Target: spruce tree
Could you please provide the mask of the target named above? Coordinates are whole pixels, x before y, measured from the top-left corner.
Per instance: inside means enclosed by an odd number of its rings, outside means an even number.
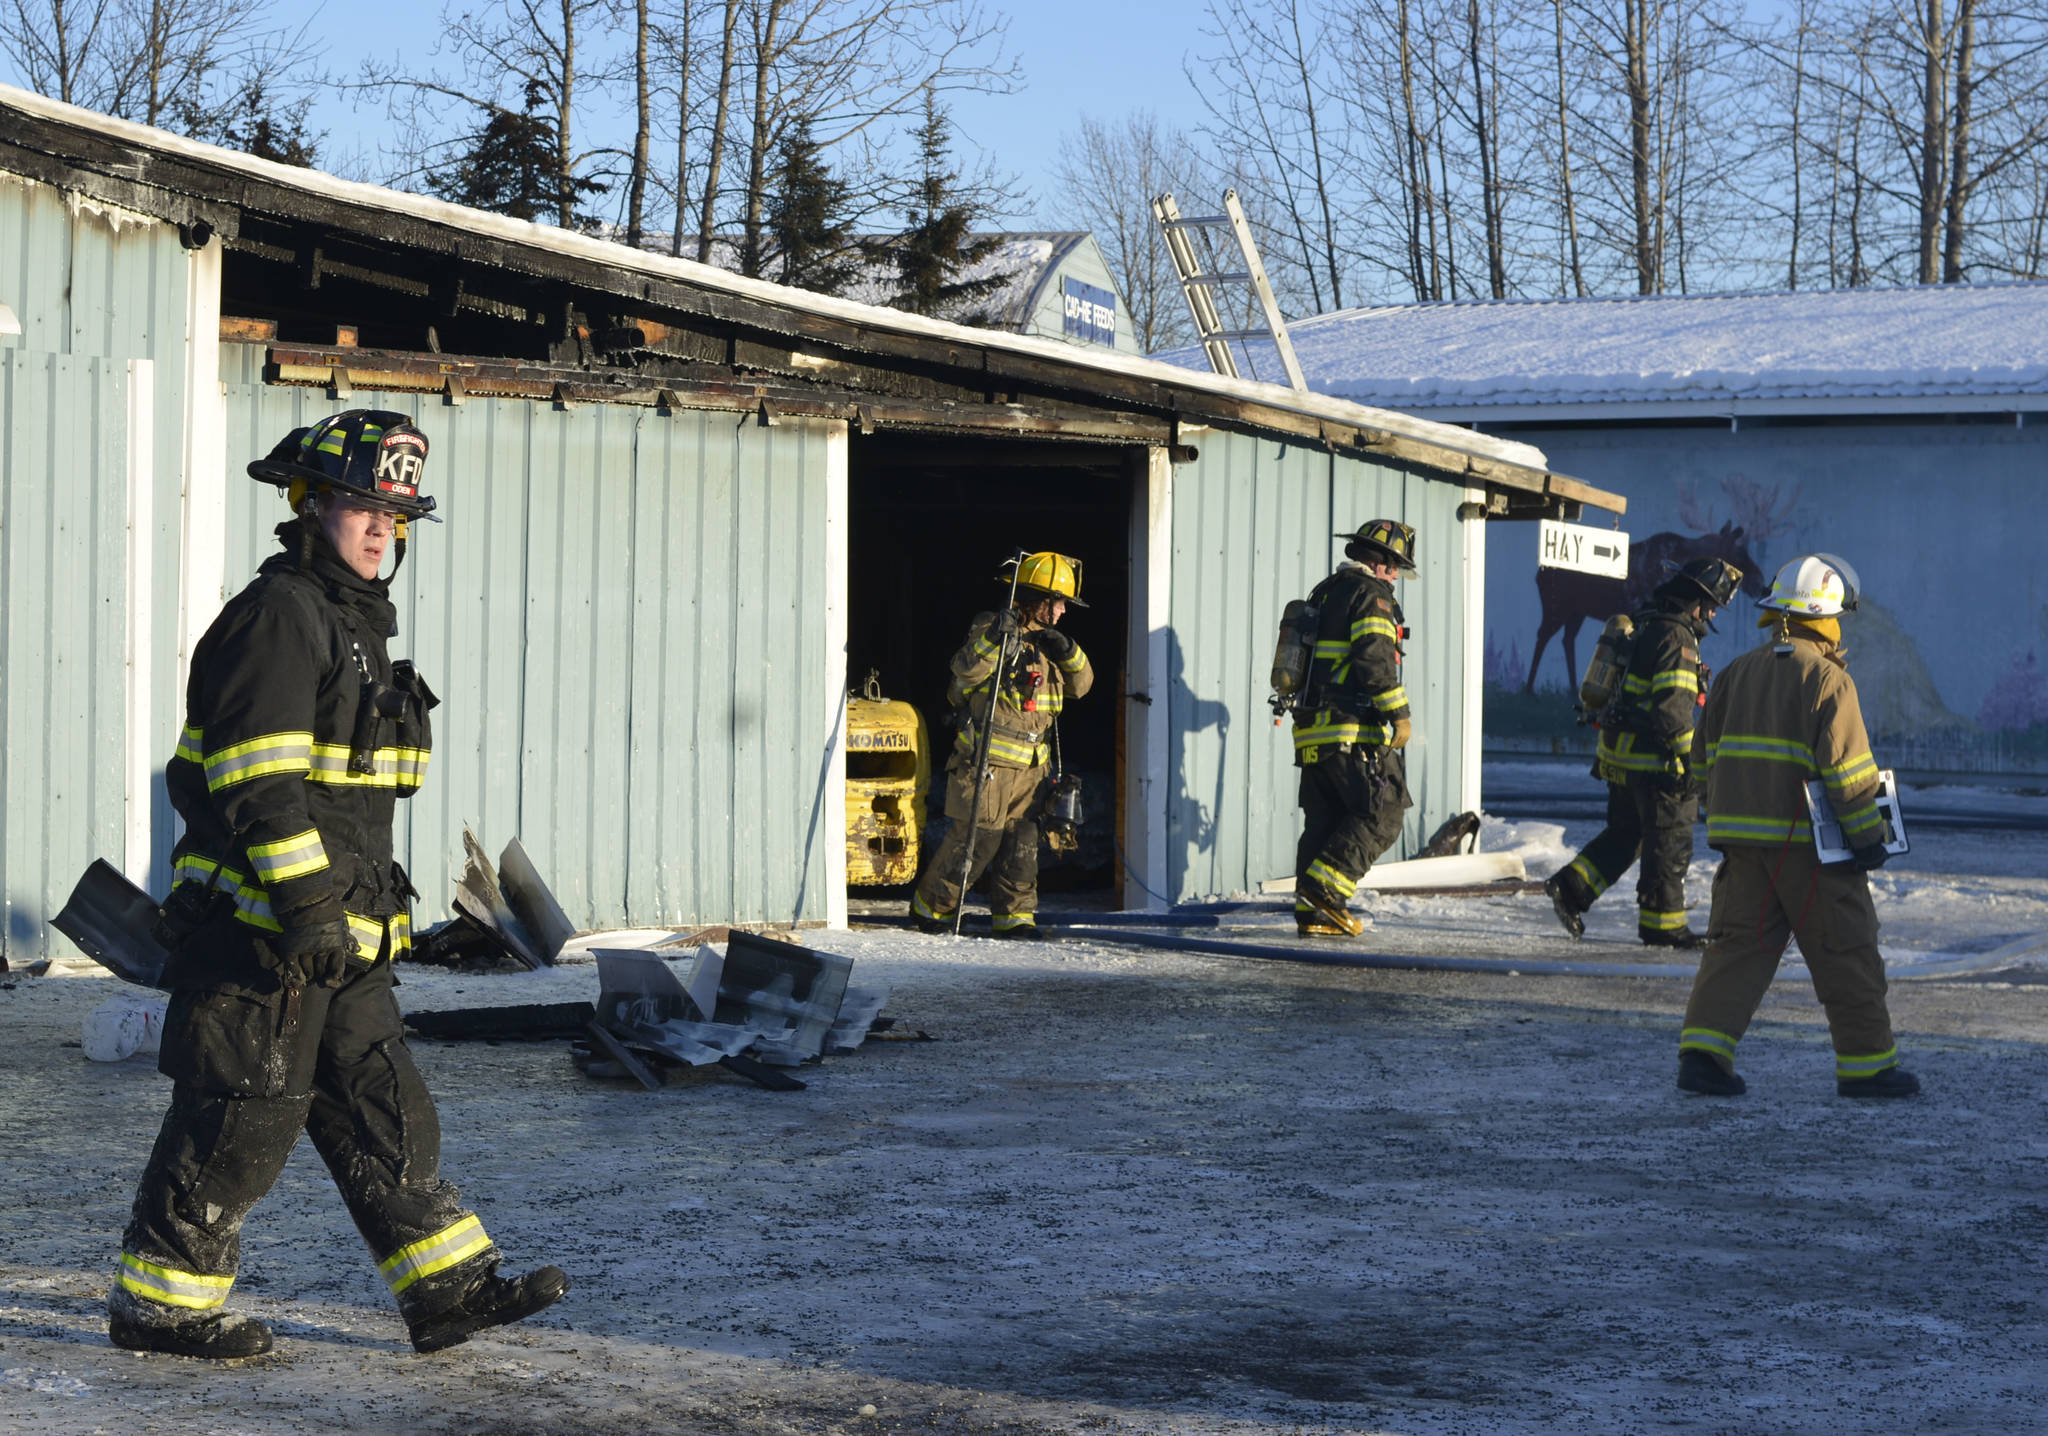
[[[929,87],[924,94],[923,119],[914,135],[920,154],[920,176],[906,213],[907,228],[886,245],[896,264],[899,287],[893,305],[920,314],[955,318],[970,324],[987,323],[989,316],[974,305],[1004,285],[1008,276],[997,275],[974,279],[955,278],[997,250],[1001,241],[991,236],[975,237],[971,232],[984,216],[980,201],[960,186],[960,176],[951,166],[951,131],[948,116]]]
[[[582,195],[601,193],[606,187],[602,182],[560,173],[554,123],[537,109],[545,94],[537,81],[526,86],[524,113],[493,107],[484,128],[471,137],[467,152],[448,166],[428,176],[427,184],[433,194],[460,204],[529,221],[557,213],[565,195],[572,201]]]
[[[798,118],[785,133],[779,145],[768,212],[768,233],[777,258],[779,283],[827,294],[841,294],[861,270],[852,224],[845,215],[849,188],[826,167],[808,116]],[[759,272],[759,256],[747,273]]]

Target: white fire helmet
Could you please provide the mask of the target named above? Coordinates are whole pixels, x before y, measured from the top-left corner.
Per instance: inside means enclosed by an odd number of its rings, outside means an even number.
[[[1799,556],[1783,565],[1777,573],[1768,595],[1757,606],[1796,615],[1825,617],[1856,609],[1860,600],[1860,581],[1853,567],[1839,557],[1824,552]]]

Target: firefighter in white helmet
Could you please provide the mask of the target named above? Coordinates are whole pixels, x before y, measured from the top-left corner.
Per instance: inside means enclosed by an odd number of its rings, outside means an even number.
[[[1907,1097],[1919,1091],[1919,1080],[1901,1067],[1885,1001],[1886,981],[1867,874],[1887,859],[1876,798],[1879,778],[1841,641],[1840,615],[1857,607],[1861,587],[1854,569],[1834,555],[1813,552],[1785,564],[1762,602],[1766,641],[1729,665],[1708,696],[1694,739],[1694,765],[1704,773],[1708,844],[1722,855],[1713,886],[1708,939],[1687,1007],[1681,1034],[1678,1085],[1685,1092],[1732,1097],[1746,1089],[1733,1067],[1736,1048],[1772,980],[1788,941],[1796,936],[1826,1014],[1836,1056],[1837,1092],[1850,1097]],[[1845,863],[1821,864],[1813,841],[1805,788],[1819,778],[1854,855]]]

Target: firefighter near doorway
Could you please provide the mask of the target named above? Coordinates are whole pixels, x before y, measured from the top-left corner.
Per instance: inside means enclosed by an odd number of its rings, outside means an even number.
[[[1635,614],[1611,617],[1588,664],[1580,695],[1582,710],[1600,729],[1593,774],[1609,785],[1604,829],[1544,886],[1561,924],[1575,940],[1584,937],[1584,913],[1637,862],[1638,940],[1647,946],[1694,950],[1704,939],[1688,927],[1683,883],[1692,858],[1698,787],[1690,759],[1696,715],[1706,700],[1709,673],[1700,660],[1699,645],[1719,611],[1733,600],[1742,576],[1739,568],[1718,557],[1693,558],[1654,589],[1649,606]]]
[[[273,1342],[264,1322],[228,1310],[245,1216],[274,1184],[302,1132],[313,1140],[421,1353],[457,1344],[483,1328],[524,1319],[562,1297],[568,1278],[552,1265],[514,1279],[498,1276],[500,1251],[440,1169],[440,1127],[434,1103],[408,1051],[394,994],[393,962],[409,947],[411,885],[392,848],[396,802],[419,791],[429,761],[434,694],[409,664],[388,657],[397,614],[382,561],[402,562],[410,523],[436,517],[420,488],[428,442],[404,413],[352,410],[291,433],[248,473],[287,492],[294,516],[276,529],[281,546],[208,629],[193,653],[183,734],[165,772],[170,797],[186,828],[173,854],[175,885],[157,927],[169,953],[161,981],[171,992],[158,1066],[174,1083],[169,1109],[138,1186],[108,1304],[111,1341],[126,1349],[223,1360],[262,1354]]]
[[[1413,719],[1402,679],[1404,621],[1392,584],[1415,567],[1415,529],[1392,519],[1377,519],[1336,537],[1346,539],[1345,561],[1313,590],[1295,620],[1314,636],[1303,684],[1281,707],[1294,708],[1293,742],[1304,828],[1297,849],[1294,911],[1302,937],[1356,937],[1365,923],[1349,911],[1349,902],[1372,863],[1398,839],[1410,800],[1401,751],[1409,741]]]
[[[1057,722],[1069,699],[1086,696],[1093,684],[1093,669],[1079,643],[1056,627],[1069,607],[1087,608],[1081,597],[1081,561],[1052,551],[1012,556],[995,577],[1009,586],[1003,610],[978,614],[951,662],[948,695],[958,727],[945,788],[945,813],[952,824],[931,854],[909,909],[915,925],[929,933],[959,932],[965,894],[985,877],[995,938],[1036,939],[1042,935],[1037,924],[1038,848],[1042,832],[1056,843],[1071,835],[1078,820],[1073,781],[1058,772]]]

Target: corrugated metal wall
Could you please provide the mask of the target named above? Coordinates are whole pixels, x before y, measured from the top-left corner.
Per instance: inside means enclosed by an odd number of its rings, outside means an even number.
[[[5,953],[12,964],[43,957],[54,935],[46,925],[95,856],[122,864],[126,810],[126,684],[127,362],[15,350],[0,352],[0,703],[0,793],[4,793],[4,821],[0,821],[0,872],[5,872]]]
[[[826,425],[814,422],[758,427],[749,416],[594,405],[567,411],[525,401],[478,399],[451,408],[438,398],[361,391],[340,404],[316,390],[263,386],[260,346],[222,345],[232,473],[296,426],[343,407],[386,407],[414,414],[432,444],[426,481],[448,522],[417,525],[405,568],[396,656],[411,656],[440,695],[431,773],[399,836],[428,921],[444,916],[467,821],[494,856],[517,834],[579,926],[823,918],[829,862],[843,855],[842,819],[819,804],[831,734],[826,705],[844,681],[824,654]],[[229,590],[238,589],[276,544],[270,529],[287,514],[274,489],[245,480],[230,488]]]
[[[1167,875],[1172,895],[1184,901],[1254,889],[1259,881],[1291,874],[1299,827],[1290,725],[1274,726],[1266,701],[1273,643],[1282,607],[1307,592],[1341,560],[1341,543],[1330,536],[1374,517],[1395,517],[1418,528],[1418,569],[1398,590],[1411,631],[1405,681],[1415,709],[1416,735],[1409,751],[1409,780],[1416,799],[1397,858],[1456,809],[1462,756],[1463,586],[1460,487],[1274,440],[1212,430],[1198,439],[1199,459],[1174,469],[1172,484],[1173,571],[1168,659],[1171,783],[1167,804]]]
[[[149,646],[155,654],[176,654],[179,500],[184,484],[185,344],[193,265],[172,227],[9,175],[0,175],[0,297],[22,322],[21,336],[0,336],[9,390],[4,427],[8,493],[5,531],[8,646],[0,658],[0,681],[7,689],[6,884],[9,921],[0,948],[12,962],[44,956],[44,925],[91,856],[122,864],[127,628],[122,564],[128,519],[127,409],[131,398],[151,411],[152,567],[168,600],[151,607]],[[178,700],[174,662],[153,663],[149,701],[153,726],[168,742],[175,737]],[[171,830],[159,772],[154,795],[156,844],[168,852]],[[149,360],[147,391],[130,397],[127,360]],[[75,765],[89,756],[91,775],[75,774]]]

